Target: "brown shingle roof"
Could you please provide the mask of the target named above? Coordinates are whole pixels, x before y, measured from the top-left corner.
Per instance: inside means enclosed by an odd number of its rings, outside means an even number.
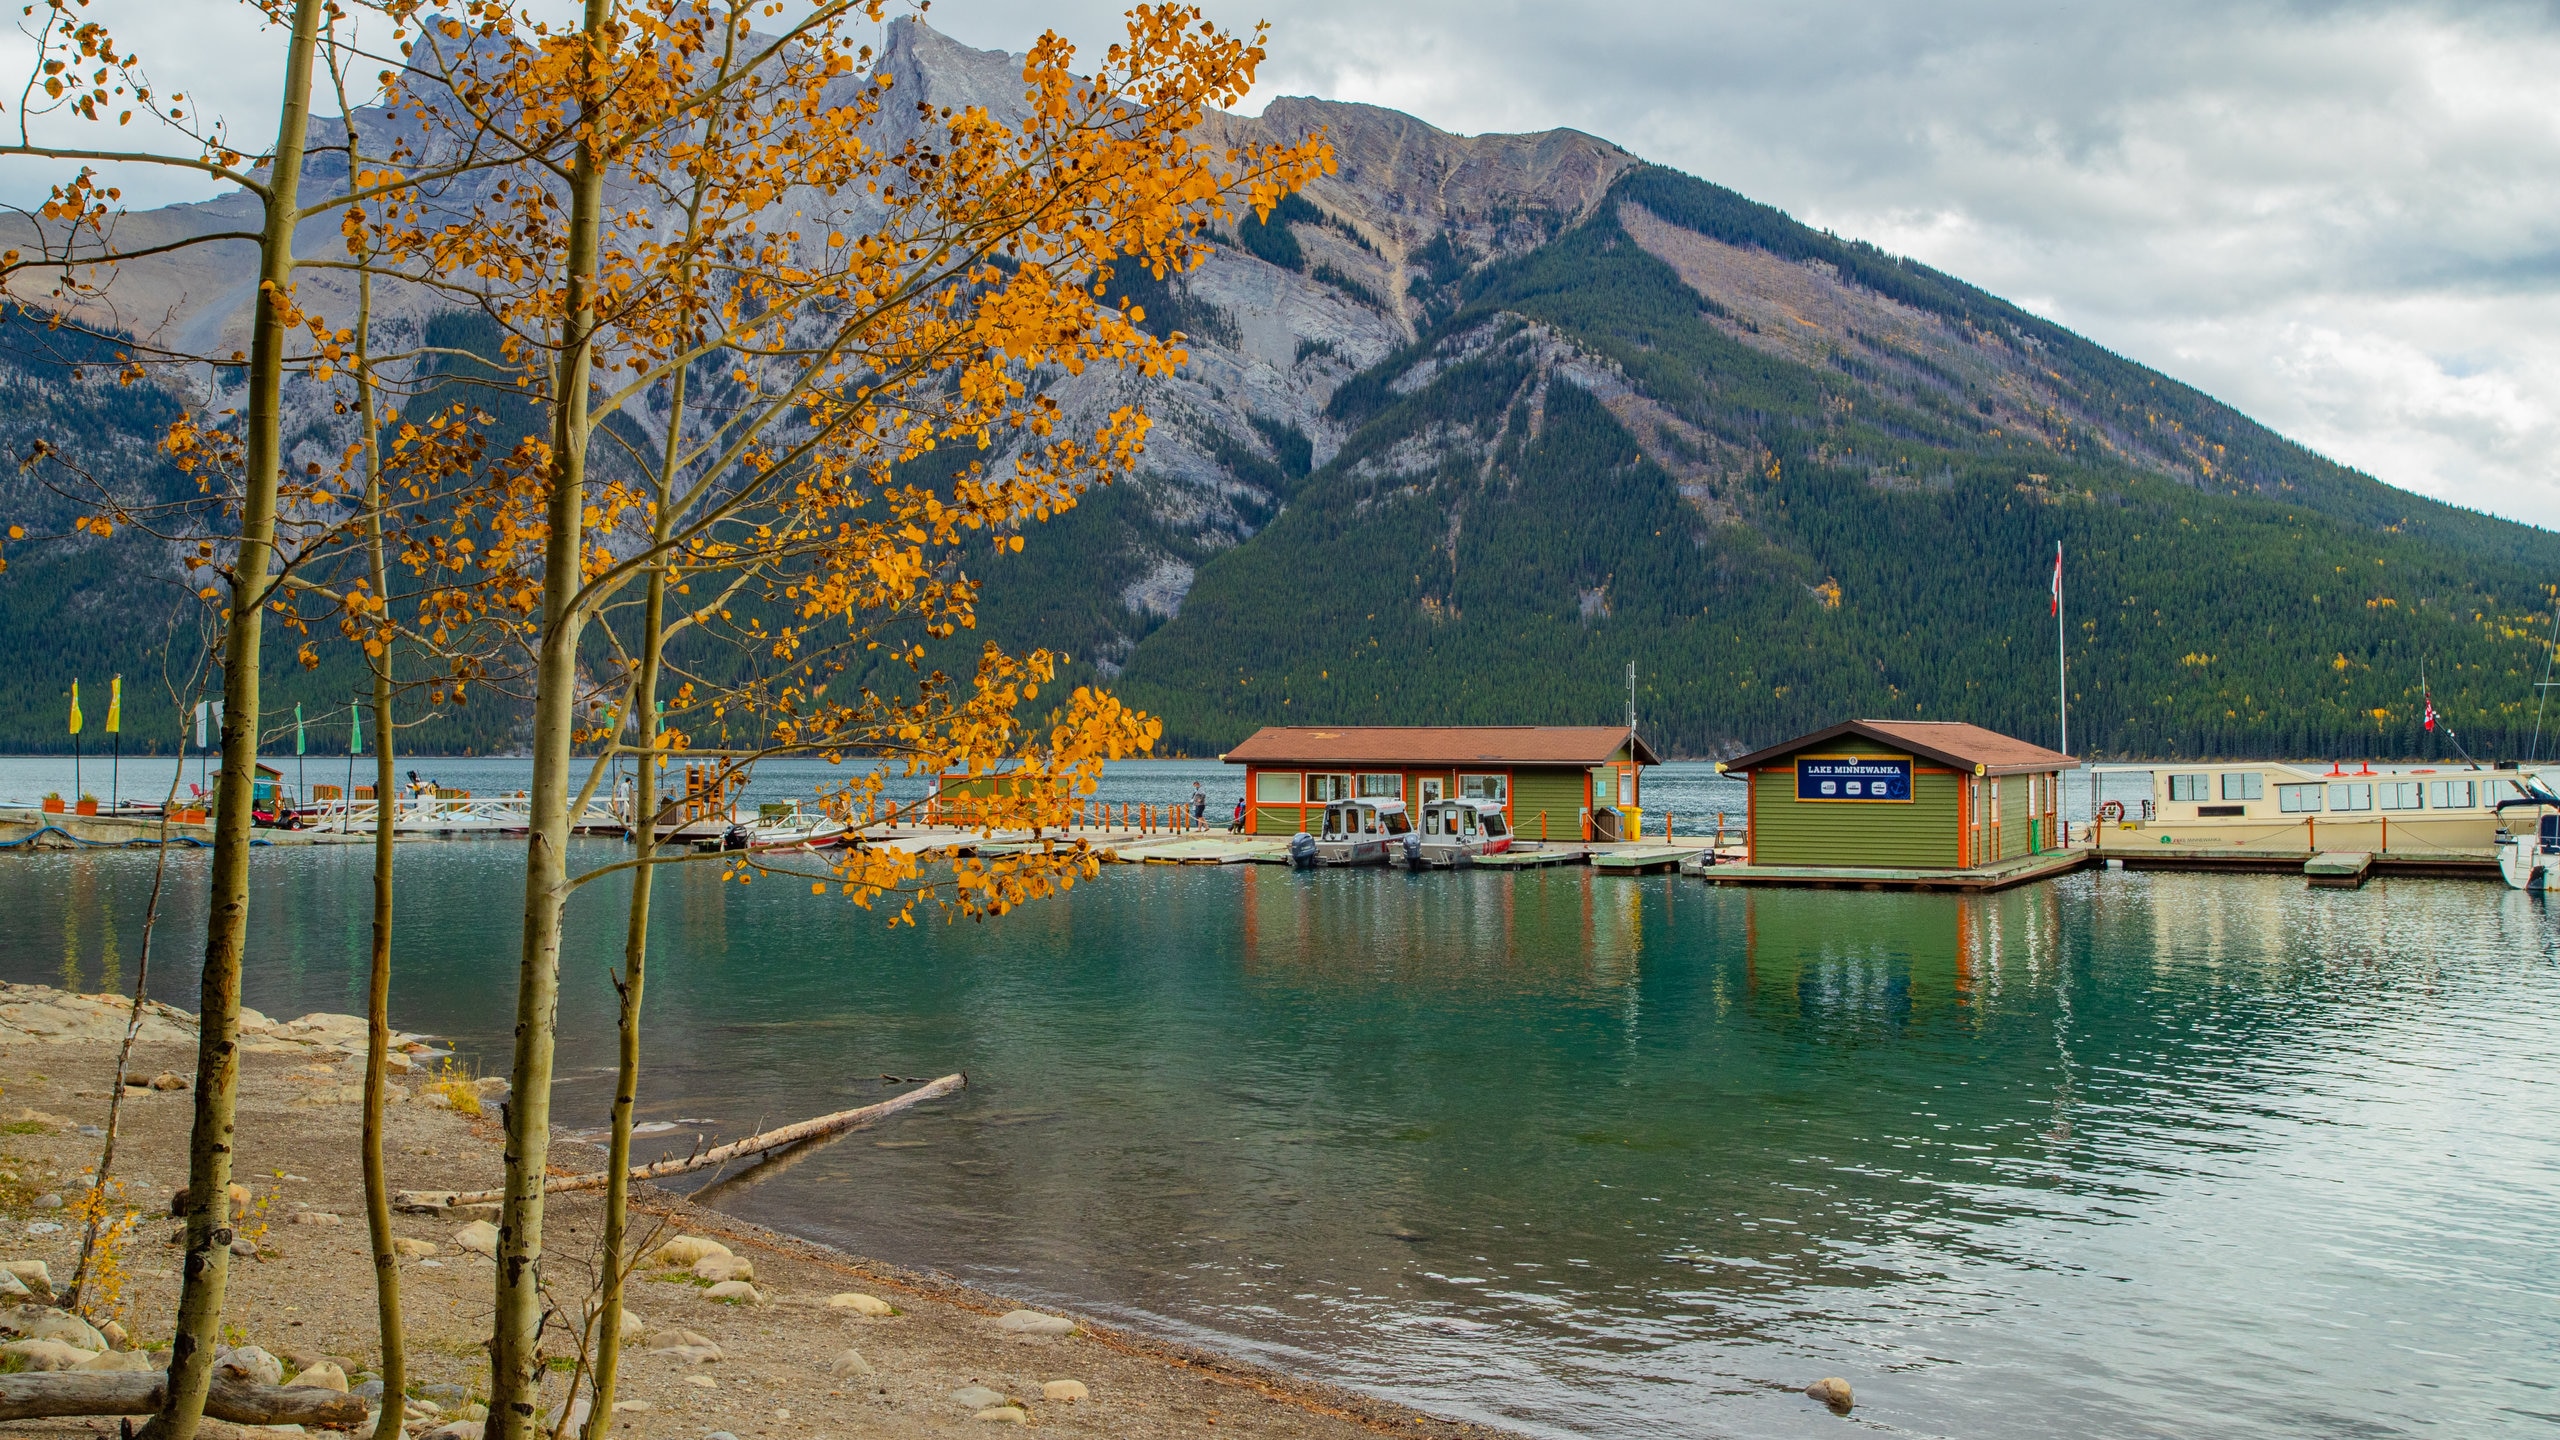
[[[1646,765],[1661,763],[1653,751],[1627,727],[1477,726],[1427,727],[1345,726],[1264,727],[1222,757],[1228,764],[1299,764],[1324,767],[1510,765],[1597,765],[1605,762],[1633,737],[1637,761]]]
[[[1911,750],[1916,754],[1967,771],[1995,775],[2040,772],[2079,768],[2078,759],[1967,722],[1852,720],[1723,763],[1729,772],[1756,768],[1849,735]]]

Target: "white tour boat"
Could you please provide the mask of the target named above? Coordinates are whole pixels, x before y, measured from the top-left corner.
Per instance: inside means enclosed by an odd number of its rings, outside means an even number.
[[[2422,852],[2486,862],[2498,855],[2508,807],[2553,792],[2541,766],[2529,771],[2507,761],[2498,765],[2379,766],[2356,763],[2231,761],[2095,767],[2101,786],[2093,838],[2108,853],[2156,847],[2274,853],[2364,852],[2382,855]],[[2104,776],[2149,771],[2151,796],[2139,801],[2105,797]]]

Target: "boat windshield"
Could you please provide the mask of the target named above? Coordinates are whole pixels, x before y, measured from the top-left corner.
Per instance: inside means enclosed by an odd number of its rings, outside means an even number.
[[[1412,826],[1409,817],[1400,810],[1386,813],[1384,818],[1387,835],[1400,836],[1411,832]]]
[[[1504,816],[1498,811],[1488,810],[1481,813],[1484,833],[1491,837],[1502,837],[1508,833]]]

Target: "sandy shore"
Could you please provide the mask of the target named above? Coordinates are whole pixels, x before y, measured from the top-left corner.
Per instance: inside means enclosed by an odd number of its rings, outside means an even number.
[[[750,1262],[762,1303],[722,1304],[682,1271],[642,1270],[626,1301],[648,1337],[625,1361],[615,1433],[634,1437],[875,1437],[998,1433],[1008,1423],[1092,1436],[1448,1437],[1502,1434],[1077,1318],[1071,1335],[1015,1334],[997,1322],[1017,1304],[948,1280],[846,1255],[646,1190],[635,1207],[643,1239],[707,1236]],[[262,1346],[294,1368],[334,1359],[361,1383],[380,1361],[357,1149],[362,1071],[339,1030],[275,1025],[252,1037],[245,1057],[235,1178],[256,1195],[243,1229],[259,1238],[259,1256],[234,1260],[227,1320],[237,1342]],[[76,1199],[96,1162],[112,1084],[114,1047],[95,1022],[121,1010],[29,986],[0,986],[0,1261],[46,1260],[57,1283],[68,1280],[79,1236],[46,1198]],[[451,1416],[485,1394],[492,1263],[454,1244],[468,1217],[400,1215],[394,1230],[435,1249],[401,1264],[411,1388]],[[184,1183],[190,1091],[126,1091],[115,1176],[142,1221],[123,1261],[130,1278],[115,1312],[138,1346],[166,1345],[178,1289],[170,1192]],[[476,1188],[498,1184],[501,1154],[494,1110],[477,1118],[429,1103],[416,1075],[391,1113],[386,1158],[394,1188]],[[558,1304],[574,1313],[590,1291],[601,1219],[599,1198],[555,1196],[546,1226],[546,1277]],[[182,1013],[156,1013],[127,1073],[191,1075],[194,1046]],[[0,1424],[1,1433],[90,1436],[115,1433],[112,1419]],[[851,1291],[885,1300],[897,1313],[869,1318],[828,1299]],[[582,1169],[601,1157],[562,1147],[555,1168]],[[1048,1399],[1045,1384],[1080,1381],[1084,1399]],[[548,1407],[565,1402],[565,1375],[544,1392]],[[570,1354],[574,1341],[551,1338],[545,1353]],[[712,1360],[680,1332],[711,1341]]]

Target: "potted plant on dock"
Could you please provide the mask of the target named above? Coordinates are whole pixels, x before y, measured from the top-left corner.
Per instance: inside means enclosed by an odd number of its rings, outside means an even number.
[[[81,816],[97,816],[99,809],[99,802],[93,794],[83,793],[76,804],[76,813]]]
[[[64,813],[65,807],[64,802],[59,792],[48,792],[41,803],[43,812],[51,814],[59,814]]]

